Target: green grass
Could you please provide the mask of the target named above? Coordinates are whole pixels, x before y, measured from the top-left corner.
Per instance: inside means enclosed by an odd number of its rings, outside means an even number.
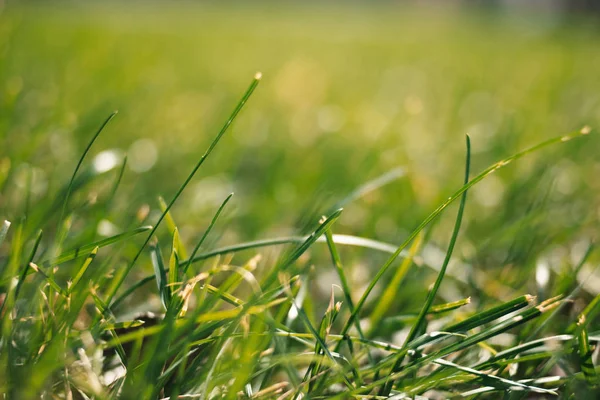
[[[582,18],[559,21],[547,16],[522,16],[393,6],[257,4],[160,6],[78,5],[8,5],[0,14],[0,219],[0,389],[5,398],[125,399],[136,398],[499,398],[597,398],[598,392],[597,344],[600,340],[597,241],[600,199],[597,128],[600,124],[600,41],[593,21]]]

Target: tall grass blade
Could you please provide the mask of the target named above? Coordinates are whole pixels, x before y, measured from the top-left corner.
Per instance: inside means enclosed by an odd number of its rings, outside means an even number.
[[[408,255],[397,270],[375,306],[370,316],[371,334],[378,327],[380,322],[384,315],[389,309],[396,296],[396,294],[410,267],[423,242],[424,235],[419,234],[409,249]]]
[[[588,126],[582,129],[563,136],[552,138],[513,155],[494,164],[487,168],[465,185],[458,190],[432,212],[409,236],[397,249],[375,275],[364,292],[356,306],[355,311],[346,323],[342,331],[343,334],[347,333],[353,323],[354,318],[357,318],[368,297],[377,283],[401,253],[419,233],[443,212],[449,205],[462,196],[463,193],[482,180],[494,172],[504,167],[514,161],[548,146],[568,141],[581,136],[586,135],[590,132]]]
[[[462,194],[456,219],[452,235],[441,270],[437,277],[432,289],[429,293],[423,306],[404,343],[403,348],[415,338],[425,319],[441,285],[448,265],[450,261],[458,236],[466,203],[466,199],[467,191],[465,190]],[[470,139],[468,135],[466,137],[466,160],[464,182],[465,186],[469,180],[471,149]],[[392,372],[396,372],[399,368],[403,360],[404,356],[400,355],[392,368]],[[383,388],[382,394],[386,396],[390,393],[394,382],[390,380],[390,383]]]
[[[56,266],[83,256],[88,254],[97,247],[100,248],[123,241],[129,238],[152,229],[152,226],[143,226],[138,228],[112,236],[107,238],[66,251],[54,258],[45,260],[41,264],[43,267]]]
[[[136,254],[126,268],[125,272],[119,280],[117,288],[121,285],[143,252],[144,249],[151,239],[165,217],[195,175],[198,170],[214,149],[242,109],[252,94],[259,83],[262,76],[262,73],[257,73],[247,90],[220,131],[182,184],[177,191],[165,210],[164,210],[156,223],[149,233],[146,239]],[[115,293],[109,293],[109,304],[111,304]]]
[[[158,242],[154,242],[156,243],[150,245],[150,252],[152,264],[154,269],[157,286],[162,303],[166,311],[169,307],[171,299],[171,292],[168,286],[167,275],[162,256]]]
[[[81,266],[72,280],[69,285],[68,292],[70,295],[75,289],[90,265],[95,258],[99,250],[99,246],[96,246],[90,253]]]
[[[208,227],[201,238],[197,243],[193,250],[189,259],[185,265],[183,266],[182,273],[186,274],[189,268],[192,263],[192,261],[202,245],[215,225],[219,217],[227,204],[232,197],[234,193],[230,193],[222,203],[213,217]]]
[[[59,224],[63,219],[66,212],[70,196],[72,191],[76,176],[82,164],[85,157],[91,148],[93,144],[109,122],[117,115],[118,111],[115,111],[109,115],[109,116],[103,123],[94,135],[86,147],[77,164],[73,172],[72,176],[68,185],[66,193],[64,199],[62,209],[59,220]]]

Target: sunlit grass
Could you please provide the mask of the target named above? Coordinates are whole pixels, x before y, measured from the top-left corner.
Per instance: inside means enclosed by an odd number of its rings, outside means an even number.
[[[0,284],[1,295],[0,390],[8,398],[381,398],[409,396],[487,398],[536,396],[594,398],[598,382],[596,349],[600,300],[597,288],[598,138],[588,126],[598,126],[597,39],[583,19],[578,26],[538,18],[528,21],[510,15],[502,17],[387,6],[367,10],[352,5],[343,11],[344,25],[331,18],[331,8],[276,7],[267,11],[243,7],[187,6],[161,13],[159,8],[143,7],[135,20],[99,5],[81,8],[11,7],[0,16],[0,90],[2,94],[0,172]],[[257,67],[263,68],[236,102]]]

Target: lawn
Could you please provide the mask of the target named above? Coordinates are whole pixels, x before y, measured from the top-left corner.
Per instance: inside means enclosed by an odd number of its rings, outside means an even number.
[[[600,302],[597,240],[600,215],[600,138],[600,33],[594,19],[437,6],[428,8],[393,5],[238,3],[117,4],[33,3],[0,8],[0,223],[0,267],[1,285],[0,391],[8,398],[240,398],[364,398],[368,396],[401,396],[496,398],[504,391],[506,398],[595,398]]]

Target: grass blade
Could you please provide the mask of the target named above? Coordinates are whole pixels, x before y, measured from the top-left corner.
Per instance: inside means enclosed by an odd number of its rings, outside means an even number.
[[[119,234],[85,245],[64,252],[55,258],[46,260],[41,263],[42,267],[55,266],[73,260],[89,253],[97,247],[102,248],[122,241],[136,235],[152,229],[152,226],[143,226],[132,230]]]
[[[150,252],[152,264],[154,269],[157,286],[162,303],[166,311],[169,307],[171,298],[171,294],[170,290],[168,286],[166,269],[165,268],[162,256],[158,242],[154,242],[156,243],[150,245]]]
[[[400,267],[396,271],[388,286],[387,286],[373,310],[370,316],[370,322],[373,330],[378,326],[386,311],[388,311],[396,296],[396,294],[401,284],[404,279],[413,260],[420,248],[423,241],[424,235],[420,234],[412,244],[407,257],[403,261]]]
[[[70,283],[67,291],[69,294],[73,292],[79,282],[96,256],[99,249],[97,245],[89,255],[84,262],[77,272],[73,279]]]
[[[593,362],[593,351],[590,346],[588,336],[587,330],[584,325],[585,317],[581,315],[578,325],[581,326],[580,332],[578,338],[578,352],[581,369],[589,386],[593,387],[597,386],[598,379]]]
[[[268,289],[276,279],[278,274],[284,271],[292,264],[303,254],[305,253],[311,245],[328,230],[342,213],[343,209],[338,209],[325,219],[322,222],[316,230],[301,244],[294,250],[277,266],[271,270],[271,271],[264,280],[262,285],[263,289]]]
[[[419,233],[444,211],[448,206],[460,197],[465,192],[473,186],[497,170],[502,168],[514,161],[534,152],[551,145],[568,141],[581,136],[589,134],[590,130],[587,126],[582,129],[563,136],[552,138],[513,155],[494,164],[487,168],[465,185],[458,190],[432,212],[409,236],[397,249],[376,274],[371,281],[356,306],[355,313],[353,313],[342,330],[343,334],[347,333],[352,325],[354,318],[357,318],[368,297],[377,283],[401,253]]]
[[[257,73],[249,87],[220,131],[182,184],[179,188],[166,208],[163,212],[154,226],[149,233],[146,239],[136,254],[126,268],[125,273],[120,277],[116,288],[118,289],[141,255],[145,247],[149,242],[162,221],[195,175],[198,170],[214,149],[249,99],[260,81],[262,74]],[[111,305],[115,292],[109,294],[109,305]]]
[[[31,261],[32,263],[39,247],[43,233],[40,228],[36,237],[30,256],[26,265],[24,266],[23,271],[20,277],[15,290],[15,302],[18,297],[21,288],[28,274]],[[3,308],[3,303],[0,307],[0,316]]]
[[[333,209],[337,209],[345,207],[347,204],[352,202],[392,182],[405,176],[406,173],[403,167],[397,167],[361,185],[341,200],[337,202]]]
[[[466,199],[467,191],[465,190],[461,196],[460,204],[451,238],[441,270],[437,277],[432,289],[429,293],[423,306],[404,343],[403,348],[414,339],[420,329],[440,287],[453,252],[458,236],[466,203]],[[470,139],[468,135],[466,137],[466,149],[467,147],[464,184],[468,184],[469,178],[471,151]],[[396,372],[399,369],[404,357],[401,352],[392,368],[392,372]],[[382,394],[386,396],[390,394],[394,382],[390,381],[382,390]]]
[[[76,176],[82,164],[85,157],[100,134],[104,129],[109,122],[115,117],[118,112],[119,111],[115,111],[109,115],[109,116],[103,123],[94,135],[88,144],[80,158],[74,170],[67,189],[64,199],[62,209],[59,220],[59,224],[62,221],[65,215],[68,204],[69,198],[71,194]]]
[[[179,263],[179,254],[178,249],[183,249],[179,236],[178,229],[175,227],[173,231],[173,239],[171,253],[169,260],[168,280],[169,284],[169,288],[172,298],[175,290],[175,284],[179,282],[180,278]]]
[[[230,193],[227,197],[222,203],[212,219],[211,222],[201,238],[198,242],[193,250],[188,262],[184,265],[183,270],[183,274],[186,274],[191,264],[194,257],[199,250],[202,245],[214,226],[220,215],[229,201],[232,197],[234,193]]]

